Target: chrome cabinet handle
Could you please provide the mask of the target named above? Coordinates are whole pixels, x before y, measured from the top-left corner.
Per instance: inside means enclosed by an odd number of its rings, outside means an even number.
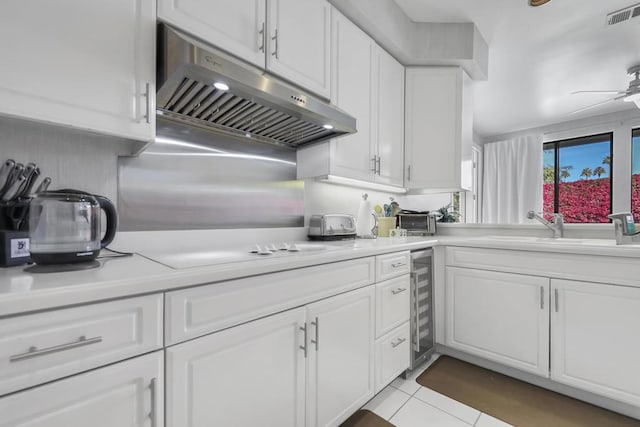
[[[299,347],[304,353],[304,357],[307,358],[307,327],[306,322],[304,325],[299,327],[299,330],[303,331],[304,335],[304,345],[300,345]]]
[[[559,292],[557,288],[554,291],[555,308],[555,312],[559,312]]]
[[[318,351],[319,347],[319,321],[317,316],[315,319],[316,320],[310,323],[315,326],[315,339],[314,341],[312,338],[311,343],[315,344],[316,351]]]
[[[411,166],[410,164],[407,168],[407,181],[410,181],[411,179]]]
[[[152,378],[149,386],[150,390],[150,397],[151,401],[150,412],[149,416],[151,423],[151,427],[157,427],[157,419],[156,415],[157,407],[157,378]]]
[[[145,85],[145,92],[143,96],[145,97],[146,101],[146,113],[144,117],[146,121],[147,125],[151,123],[151,118],[150,114],[151,108],[150,88],[150,84],[148,81]]]
[[[278,31],[279,30],[275,29],[273,38],[272,39],[274,42],[274,50],[272,53],[273,57],[274,55],[276,59],[279,59],[278,52]]]
[[[373,165],[371,170],[375,175],[376,171],[376,162],[377,156],[373,156],[373,158],[371,160]]]
[[[395,348],[406,341],[406,338],[399,338],[397,342],[394,343],[393,341],[391,344],[392,348]]]
[[[391,291],[393,295],[396,295],[401,293],[407,290],[407,288],[396,288],[398,289],[394,289]]]
[[[377,175],[379,175],[381,174],[380,170],[381,166],[380,167],[381,161],[381,157],[379,156],[377,156],[376,165],[376,171]]]
[[[262,22],[261,26],[261,30],[259,32],[260,36],[261,44],[259,47],[259,50],[264,53],[265,51],[266,38],[265,37],[265,22]]]
[[[540,308],[543,309],[544,309],[544,287],[542,286],[540,286]]]
[[[9,362],[15,362],[33,358],[80,347],[98,343],[102,341],[102,336],[87,338],[83,335],[78,338],[78,340],[73,342],[50,347],[42,349],[39,349],[35,346],[31,346],[27,352],[11,356],[10,355]]]
[[[406,266],[406,263],[402,262],[398,262],[396,263],[392,263],[391,266],[393,268],[398,268],[404,266]]]

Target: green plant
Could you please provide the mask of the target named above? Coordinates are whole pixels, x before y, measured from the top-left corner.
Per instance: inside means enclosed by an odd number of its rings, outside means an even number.
[[[437,210],[439,217],[440,218],[436,221],[439,222],[447,222],[445,223],[457,222],[457,217],[458,219],[459,214],[454,212],[450,212],[449,210],[451,207],[451,203],[447,204],[447,205],[442,207]]]

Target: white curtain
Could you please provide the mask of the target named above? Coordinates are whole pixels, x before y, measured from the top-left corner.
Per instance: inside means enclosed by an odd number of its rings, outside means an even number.
[[[482,218],[483,223],[517,224],[527,222],[526,215],[528,211],[533,210],[539,212],[542,208],[543,152],[542,135],[529,135],[508,140],[484,144],[484,152]]]

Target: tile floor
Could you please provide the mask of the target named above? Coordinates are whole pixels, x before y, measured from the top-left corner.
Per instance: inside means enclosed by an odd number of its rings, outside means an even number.
[[[363,408],[370,410],[398,427],[425,427],[429,426],[440,427],[506,427],[510,425],[466,405],[418,384],[415,380],[439,355],[434,355],[430,360],[413,371],[412,375],[406,379],[398,378],[366,404]]]

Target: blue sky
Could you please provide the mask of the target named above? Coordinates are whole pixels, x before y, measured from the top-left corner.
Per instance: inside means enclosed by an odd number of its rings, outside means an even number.
[[[610,144],[607,140],[602,142],[560,148],[560,167],[567,166],[574,166],[570,171],[571,176],[563,180],[563,182],[572,182],[581,179],[580,175],[583,169],[588,167],[593,171],[596,167],[601,166],[606,170],[606,173],[601,175],[601,178],[609,177],[609,166],[602,164],[602,160],[609,155]],[[544,166],[553,166],[554,161],[553,154],[553,150],[545,150],[544,155]],[[638,143],[638,156],[634,156],[638,161],[638,165],[640,169],[640,143]],[[597,178],[595,175],[591,178]]]
[[[632,174],[636,174],[640,173],[640,137],[634,137],[633,140],[632,164]]]

